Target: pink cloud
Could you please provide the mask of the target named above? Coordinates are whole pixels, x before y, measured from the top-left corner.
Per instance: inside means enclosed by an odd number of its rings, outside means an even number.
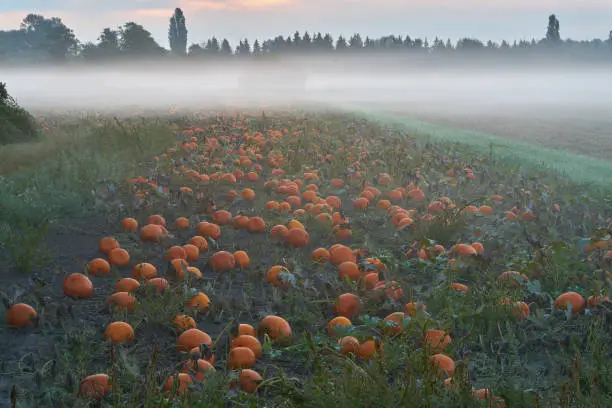
[[[0,13],[0,29],[4,28],[9,29],[18,29],[19,25],[23,19],[28,13],[27,11],[17,11],[15,12],[8,12]]]
[[[428,8],[441,7],[459,9],[485,10],[490,9],[521,10],[529,9],[538,10],[548,9],[551,13],[568,9],[605,9],[612,10],[612,2],[608,0],[514,0],[510,1],[492,0],[386,0],[379,0],[380,5],[398,6],[404,9],[417,8]],[[358,3],[362,5],[366,5],[367,1],[361,0],[343,0],[349,2]]]
[[[215,1],[199,0],[187,0],[182,3],[182,6],[185,11],[213,10],[223,10],[227,9],[227,4],[224,2]]]
[[[168,18],[173,14],[174,10],[172,9],[138,9],[136,10],[129,10],[121,13],[124,16],[131,15],[157,18],[161,17]]]
[[[68,25],[71,20],[76,20],[82,16],[78,13],[52,10],[46,10],[32,9],[34,10],[29,10],[6,12],[0,12],[0,30],[5,30],[18,29],[23,19],[29,14],[33,13],[42,15],[48,18],[51,17],[58,17],[62,19],[62,21]]]
[[[262,8],[275,7],[291,5],[295,3],[293,0],[241,0],[237,2],[242,6],[250,8]]]
[[[282,8],[288,6],[298,6],[303,0],[185,0],[181,6],[187,11],[210,10],[220,10],[237,11],[275,9]]]

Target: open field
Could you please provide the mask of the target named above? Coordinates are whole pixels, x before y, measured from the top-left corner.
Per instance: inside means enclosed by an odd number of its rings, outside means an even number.
[[[611,330],[610,208],[604,183],[589,186],[517,156],[513,163],[508,153],[443,140],[337,112],[234,110],[224,112],[174,113],[153,118],[47,117],[42,141],[6,147],[0,155],[13,161],[2,169],[0,206],[2,272],[0,282],[7,307],[25,302],[37,311],[10,309],[11,328],[5,319],[0,326],[3,371],[0,375],[0,403],[20,407],[38,406],[171,407],[179,406],[368,407],[406,406],[443,407],[604,407],[612,405]]]
[[[447,119],[431,113],[409,113],[403,110],[399,112],[390,108],[382,109],[378,107],[352,105],[346,109],[357,111],[369,119],[384,125],[399,127],[405,131],[416,133],[427,140],[452,142],[469,146],[474,151],[484,154],[494,154],[501,159],[526,169],[543,168],[561,175],[571,180],[606,190],[612,181],[612,162],[604,158],[593,157],[600,154],[593,151],[596,147],[591,141],[561,139],[549,140],[550,143],[542,143],[547,137],[535,136],[529,139],[514,137],[517,133],[510,133],[504,136],[501,131],[491,133],[495,127],[503,127],[503,123],[513,123],[521,131],[530,132],[525,120],[519,116],[499,120],[501,123],[491,122],[491,126],[479,131],[475,130],[467,116],[462,116],[463,127],[457,123],[460,119]],[[603,147],[608,144],[604,129],[599,137]],[[573,127],[565,127],[565,134],[572,133],[571,129],[577,129]],[[480,121],[474,112],[471,117],[474,122]],[[492,120],[484,113],[480,115],[486,120]],[[580,153],[580,149],[590,152],[590,154]],[[592,120],[605,121],[598,117]],[[539,127],[540,123],[536,123],[533,128]],[[586,127],[588,123],[580,122]]]
[[[81,109],[99,113],[102,107],[117,110],[122,106],[130,105],[144,110],[170,106],[181,112],[188,108],[216,108],[225,104],[232,106],[243,104],[259,109],[283,104],[359,108],[370,112],[385,113],[402,118],[405,124],[421,133],[427,126],[415,123],[415,119],[441,126],[438,130],[430,126],[427,133],[438,133],[443,138],[483,141],[489,137],[477,137],[456,130],[474,131],[524,143],[595,158],[607,163],[612,152],[612,87],[607,69],[596,64],[570,65],[490,65],[474,63],[458,66],[427,67],[397,58],[324,59],[320,58],[278,60],[271,64],[239,64],[217,63],[209,65],[130,67],[111,65],[101,68],[72,67],[68,69],[32,68],[25,70],[8,70],[4,75],[18,101],[29,110],[48,110],[51,106],[58,112],[67,109]],[[558,157],[542,157],[546,164],[559,163]]]
[[[504,137],[514,141],[533,143],[550,148],[554,148],[609,161],[612,156],[612,116],[609,108],[603,107],[584,108],[579,105],[566,107],[540,107],[533,109],[500,106],[496,111],[477,110],[467,111],[449,109],[437,114],[435,107],[408,106],[377,106],[376,110],[407,118],[416,119],[454,129],[480,132]]]

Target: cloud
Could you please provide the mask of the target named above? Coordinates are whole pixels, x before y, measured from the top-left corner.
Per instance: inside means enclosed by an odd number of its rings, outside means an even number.
[[[239,11],[276,9],[291,6],[299,6],[302,0],[186,0],[180,5],[187,11],[214,10]]]
[[[422,8],[442,7],[456,9],[472,9],[478,11],[484,11],[488,9],[497,10],[513,10],[517,11],[522,10],[545,10],[551,13],[567,10],[591,10],[595,9],[602,10],[612,10],[612,2],[608,0],[514,0],[510,1],[492,0],[424,0],[409,1],[404,2],[405,8],[409,8],[413,5]]]
[[[25,9],[28,12],[45,13],[49,10],[55,10],[59,12],[65,12],[86,14],[94,14],[124,10],[145,9],[174,8],[177,1],[169,0],[66,0],[0,0],[0,13],[7,12],[20,12]]]
[[[292,0],[242,0],[238,2],[241,6],[251,8],[266,8],[273,7],[288,6],[296,4],[296,2]]]
[[[227,9],[227,4],[222,1],[218,1],[210,0],[212,1],[202,0],[187,0],[182,3],[182,7],[187,11],[213,10],[223,10]]]
[[[17,29],[22,19],[27,15],[27,11],[13,11],[7,12],[0,13],[0,29],[4,28],[7,29]]]
[[[121,15],[131,14],[135,16],[153,17],[153,18],[157,17],[161,17],[168,18],[174,13],[174,9],[160,9],[155,8],[151,9],[142,9],[130,10],[126,12],[122,12]]]
[[[48,18],[53,17],[57,17],[61,18],[63,22],[69,25],[66,21],[66,19],[71,20],[75,20],[80,17],[78,14],[59,10],[21,10],[23,11],[0,12],[0,30],[9,30],[18,29],[23,19],[29,14],[39,14]]]

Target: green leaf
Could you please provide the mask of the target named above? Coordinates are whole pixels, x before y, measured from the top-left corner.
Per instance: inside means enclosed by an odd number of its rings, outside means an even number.
[[[538,295],[541,294],[541,284],[539,280],[533,280],[527,282],[526,289],[529,293]]]

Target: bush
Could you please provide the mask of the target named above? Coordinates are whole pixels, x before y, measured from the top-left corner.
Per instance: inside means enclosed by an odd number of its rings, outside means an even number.
[[[26,110],[19,106],[13,98],[9,95],[5,84],[0,81],[0,145],[4,145],[14,143],[30,141],[38,137],[38,131],[36,123],[34,119]]]

